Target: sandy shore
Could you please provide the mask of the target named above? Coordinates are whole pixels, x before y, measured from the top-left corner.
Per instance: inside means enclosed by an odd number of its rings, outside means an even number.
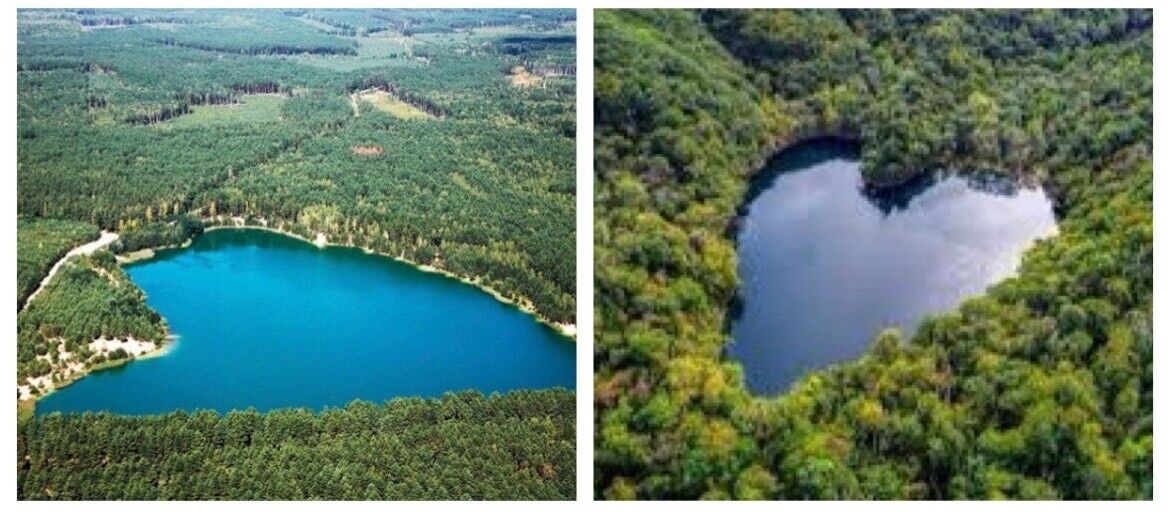
[[[131,356],[138,357],[155,351],[160,348],[152,341],[142,341],[131,338],[113,339],[99,338],[89,344],[89,348],[93,351],[99,353],[109,353],[117,349],[121,349]]]
[[[132,263],[138,261],[146,260],[154,257],[156,251],[148,248],[135,251],[122,255],[118,255],[117,259],[119,263]]]
[[[47,374],[35,377],[26,377],[26,382],[22,385],[18,385],[18,400],[22,401],[42,397],[84,375],[95,366],[76,359],[73,354],[65,350],[64,341],[58,344],[58,360],[52,364],[52,370]],[[138,340],[131,337],[123,338],[111,338],[101,337],[87,345],[91,351],[101,354],[107,354],[120,348],[134,359],[156,356],[161,348],[155,342]],[[30,391],[34,384],[41,393],[34,397]],[[51,358],[46,354],[37,358],[47,361]]]

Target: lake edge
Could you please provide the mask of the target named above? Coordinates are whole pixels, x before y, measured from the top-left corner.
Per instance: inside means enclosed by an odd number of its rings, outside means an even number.
[[[441,275],[475,287],[492,296],[498,301],[522,312],[530,315],[540,323],[549,327],[565,338],[575,343],[577,332],[575,323],[564,323],[551,320],[532,307],[526,306],[520,301],[512,300],[493,288],[482,283],[476,279],[459,275],[450,271],[418,263],[401,256],[395,256],[366,247],[328,242],[326,234],[324,243],[318,243],[303,236],[289,231],[264,225],[226,223],[221,219],[203,219],[204,224],[209,224],[204,228],[203,233],[227,230],[258,230],[277,234],[301,241],[322,250],[331,247],[358,250],[408,265],[422,272]],[[149,248],[118,255],[119,264],[124,267],[155,260],[159,251],[170,251],[184,249],[192,245],[194,239],[190,239],[178,245],[167,245]]]

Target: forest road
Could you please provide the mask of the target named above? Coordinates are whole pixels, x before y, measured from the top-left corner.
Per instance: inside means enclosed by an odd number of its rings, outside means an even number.
[[[360,116],[357,100],[358,93],[352,93],[349,98],[349,100],[353,110],[355,118]]]
[[[74,256],[91,254],[97,250],[107,246],[119,238],[119,234],[102,230],[98,239],[78,246],[67,252],[64,257],[57,261],[40,283],[37,289],[26,299],[21,311],[28,307],[32,301],[45,287],[68,259]]]

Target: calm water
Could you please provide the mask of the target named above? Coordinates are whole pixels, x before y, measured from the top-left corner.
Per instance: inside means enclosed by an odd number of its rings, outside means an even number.
[[[148,295],[148,304],[160,312],[180,339],[167,355],[92,374],[38,402],[37,412],[106,410],[126,414],[158,413],[178,409],[214,409],[304,407],[341,406],[356,398],[377,401],[403,396],[435,396],[451,390],[475,389],[486,392],[575,385],[575,356],[572,342],[530,317],[469,285],[358,250],[337,248],[322,249],[298,240],[259,230],[220,230],[202,235],[187,249],[160,252],[155,259],[127,267],[127,272]]]
[[[953,177],[921,183],[875,199],[863,194],[856,151],[841,143],[819,142],[799,146],[781,155],[756,182],[737,235],[742,287],[732,326],[731,355],[743,363],[747,382],[753,393],[772,394],[784,391],[805,372],[859,356],[883,327],[899,326],[907,336],[924,315],[957,307],[964,300],[1014,272],[1023,251],[1036,239],[1053,233],[1056,223],[1050,202],[1040,189],[1019,187],[1002,181]]]

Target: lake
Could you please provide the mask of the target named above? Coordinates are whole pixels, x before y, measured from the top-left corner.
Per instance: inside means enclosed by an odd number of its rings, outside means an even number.
[[[160,251],[153,259],[128,265],[125,270],[146,293],[148,304],[162,315],[179,339],[164,356],[131,362],[125,366],[93,373],[37,402],[37,414],[104,410],[124,414],[151,414],[175,410],[304,407],[315,409],[343,405],[355,399],[377,401],[406,396],[437,397],[445,392],[472,389],[487,393],[527,388],[575,387],[575,354],[573,342],[528,315],[473,286],[357,249],[336,247],[321,249],[307,242],[263,230],[227,229],[204,233],[187,248]]]
[[[963,299],[978,294],[1015,271],[1022,254],[1035,240],[1052,234],[1057,224],[1050,200],[1042,190],[983,175],[941,175],[880,195],[868,195],[863,190],[856,148],[842,142],[820,141],[799,145],[779,155],[754,181],[736,231],[741,289],[732,311],[730,356],[742,363],[749,389],[758,394],[777,394],[809,371],[858,357],[884,327],[901,327],[905,336],[928,314],[957,308]]]

